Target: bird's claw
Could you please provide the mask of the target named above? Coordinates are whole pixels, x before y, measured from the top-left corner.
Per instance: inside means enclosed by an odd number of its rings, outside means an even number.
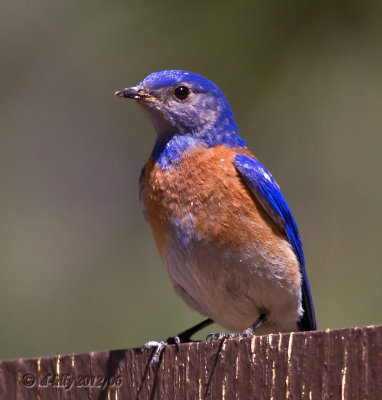
[[[209,342],[214,340],[231,339],[248,337],[253,335],[255,331],[251,328],[249,328],[242,331],[243,332],[233,333],[212,333],[207,336],[205,340]]]
[[[151,358],[150,363],[151,367],[153,367],[159,363],[162,354],[164,350],[167,345],[177,345],[184,342],[184,341],[180,336],[176,336],[174,337],[169,337],[167,340],[163,341],[149,341],[142,346],[142,349],[147,349],[149,350],[155,347],[156,348]]]
[[[160,359],[161,356],[164,349],[167,345],[168,343],[165,341],[149,341],[142,346],[142,349],[148,349],[156,348],[150,360],[150,365],[152,368],[159,363]]]
[[[209,333],[211,334],[207,335],[206,340],[208,342],[210,342],[214,340],[220,340],[225,339],[230,337],[230,335],[225,333]]]

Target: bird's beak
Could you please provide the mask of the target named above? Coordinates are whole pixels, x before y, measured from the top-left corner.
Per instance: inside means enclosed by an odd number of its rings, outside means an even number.
[[[145,93],[143,89],[141,87],[135,86],[137,87],[132,87],[123,89],[114,93],[115,96],[128,98],[138,100],[143,100],[149,97],[152,97],[147,93]]]

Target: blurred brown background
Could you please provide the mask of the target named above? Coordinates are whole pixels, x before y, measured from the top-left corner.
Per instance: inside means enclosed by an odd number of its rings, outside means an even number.
[[[7,358],[134,347],[150,339],[166,338],[202,319],[174,294],[157,253],[148,225],[141,214],[137,183],[141,167],[149,156],[155,137],[153,128],[136,104],[113,97],[113,91],[136,84],[152,71],[172,68],[187,69],[204,75],[220,85],[232,107],[242,136],[277,179],[293,211],[302,234],[319,327],[329,328],[382,323],[381,313],[382,151],[382,10],[380,1],[289,1],[192,2],[183,4],[168,0],[158,2],[75,0],[56,2],[48,0],[7,0],[0,2],[0,220],[0,358]]]

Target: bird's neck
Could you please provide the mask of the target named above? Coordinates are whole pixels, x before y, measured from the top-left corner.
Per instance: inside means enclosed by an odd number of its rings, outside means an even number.
[[[184,152],[190,149],[202,146],[211,147],[219,145],[223,145],[230,148],[235,147],[242,147],[246,146],[246,142],[238,135],[237,127],[232,118],[223,118],[199,130],[187,133],[169,132],[158,132],[158,136],[152,152],[152,158],[160,164],[164,168],[168,168],[172,165],[177,163]]]

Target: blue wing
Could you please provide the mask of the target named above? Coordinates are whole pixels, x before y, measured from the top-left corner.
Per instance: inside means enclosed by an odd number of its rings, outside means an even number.
[[[265,167],[258,160],[242,155],[235,155],[234,164],[240,175],[246,184],[264,209],[280,229],[285,232],[300,262],[300,266],[302,275],[302,304],[304,313],[299,323],[300,330],[316,330],[317,327],[314,308],[309,283],[306,272],[304,256],[301,239],[295,222],[291,212],[283,196],[279,187]]]

